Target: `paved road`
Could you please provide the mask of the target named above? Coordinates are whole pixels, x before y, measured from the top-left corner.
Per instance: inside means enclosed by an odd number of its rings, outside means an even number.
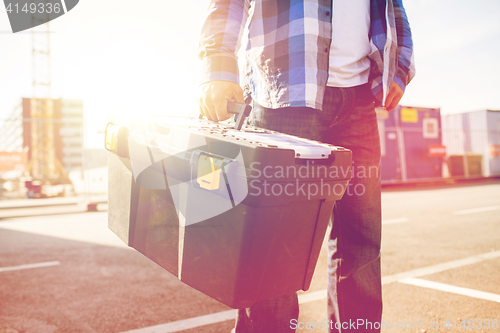
[[[229,332],[233,324],[234,311],[185,285],[134,250],[129,249],[108,230],[106,212],[92,212],[0,219],[0,332],[46,333],[59,332],[134,332],[138,333],[169,332]],[[384,301],[383,332],[500,332],[500,180],[452,187],[390,190],[383,193],[383,283]],[[325,319],[326,251],[323,247],[310,291],[300,294],[301,312],[298,325],[304,326],[303,332],[327,332],[318,325]],[[308,322],[312,326],[316,321],[316,329],[309,329]]]

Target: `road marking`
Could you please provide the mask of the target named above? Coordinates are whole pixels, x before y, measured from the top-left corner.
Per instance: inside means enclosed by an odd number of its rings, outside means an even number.
[[[229,310],[227,311],[190,318],[168,323],[129,331],[121,333],[172,333],[216,323],[232,320],[236,319],[236,310]],[[409,271],[382,277],[382,285],[398,281],[432,274],[481,262],[486,260],[500,258],[500,251],[494,252],[489,252],[461,259],[421,268]],[[299,304],[303,304],[314,301],[327,299],[327,289],[313,292],[304,293],[299,295]]]
[[[406,222],[410,219],[406,218],[398,218],[396,219],[384,220],[382,221],[382,225],[393,224],[399,223]]]
[[[129,247],[117,236],[108,228],[107,216],[107,212],[98,212],[89,214],[85,212],[81,213],[68,215],[54,215],[42,218],[13,219],[8,221],[0,221],[0,231],[5,229],[8,230],[19,231],[33,234],[89,243],[129,249],[135,251]],[[92,218],[88,218],[90,214]]]
[[[450,293],[467,296],[471,297],[495,302],[500,303],[500,295],[495,294],[487,292],[480,291],[472,289],[460,287],[442,283],[416,278],[406,278],[397,282],[401,283],[417,286]]]
[[[500,209],[500,206],[488,206],[490,207],[485,207],[472,209],[462,210],[453,212],[454,215],[460,215],[478,213],[483,212],[492,211]]]
[[[7,267],[0,267],[0,272],[12,271],[21,270],[27,269],[45,267],[61,265],[59,261],[52,261],[50,262],[46,262],[31,264]]]
[[[382,284],[387,284],[408,278],[414,278],[437,273],[469,265],[478,263],[486,260],[498,258],[500,257],[500,251],[493,252],[489,252],[465,258],[442,263],[421,268],[413,270],[382,277]]]
[[[191,318],[154,326],[122,332],[123,333],[168,333],[177,332],[198,327],[230,320],[234,320],[236,317],[237,310],[229,310],[220,312]]]

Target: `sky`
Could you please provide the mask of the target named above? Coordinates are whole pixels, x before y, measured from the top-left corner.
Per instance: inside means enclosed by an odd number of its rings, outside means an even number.
[[[66,14],[50,22],[52,91],[52,98],[79,99],[84,100],[84,112],[86,121],[102,124],[111,119],[155,113],[197,113],[196,99],[201,62],[196,56],[199,34],[209,0],[172,1],[162,0],[80,0],[77,6]],[[447,114],[485,109],[500,109],[500,0],[406,0],[404,3],[412,30],[416,65],[416,76],[407,88],[400,105],[441,108],[441,114]],[[22,98],[32,96],[31,31],[12,34],[6,12],[1,8],[0,16],[0,120],[5,119]],[[99,146],[102,141],[95,130],[94,140],[87,140],[87,146]]]

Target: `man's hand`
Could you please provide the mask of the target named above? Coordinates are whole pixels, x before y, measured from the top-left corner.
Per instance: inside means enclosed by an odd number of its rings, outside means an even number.
[[[198,98],[198,102],[201,114],[205,116],[210,120],[215,121],[222,121],[228,119],[231,115],[227,113],[227,101],[232,100],[239,103],[244,103],[243,92],[241,87],[236,83],[229,81],[211,81],[200,85],[200,94]]]
[[[393,82],[389,90],[389,92],[386,98],[385,104],[384,106],[387,111],[391,111],[396,108],[404,93],[400,86],[397,83]]]

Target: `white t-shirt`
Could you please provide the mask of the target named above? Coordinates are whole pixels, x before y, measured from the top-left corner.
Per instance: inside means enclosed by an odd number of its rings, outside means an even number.
[[[332,39],[329,57],[329,77],[327,83],[328,86],[341,87],[351,87],[367,83],[370,69],[370,62],[367,56],[371,50],[369,39],[370,19],[370,0],[333,0],[332,9]]]

